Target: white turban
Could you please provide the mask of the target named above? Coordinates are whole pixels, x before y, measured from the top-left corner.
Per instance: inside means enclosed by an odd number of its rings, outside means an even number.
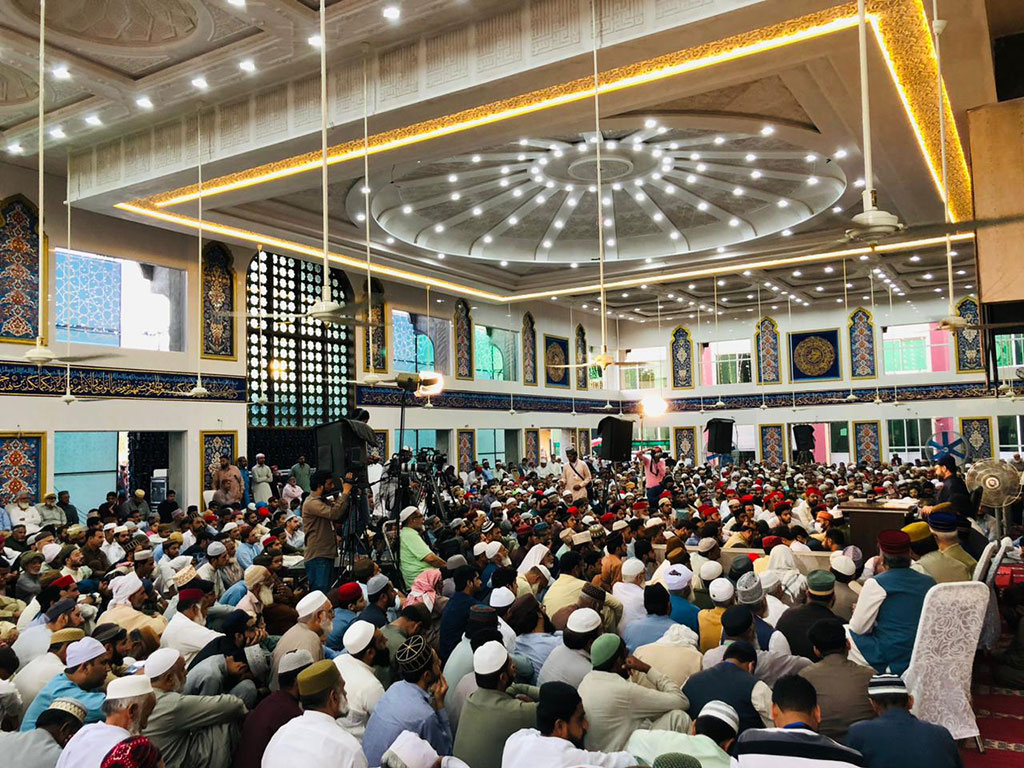
[[[142,589],[144,585],[141,580],[133,571],[124,576],[115,579],[110,582],[110,588],[112,593],[111,606],[122,605],[130,605],[129,598]]]

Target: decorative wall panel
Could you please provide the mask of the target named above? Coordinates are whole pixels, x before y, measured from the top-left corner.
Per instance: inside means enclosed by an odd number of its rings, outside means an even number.
[[[460,298],[456,303],[454,314],[454,328],[456,352],[455,373],[456,379],[470,380],[474,378],[474,351],[473,347],[474,337],[474,330],[471,310],[467,302]]]
[[[203,257],[202,292],[203,304],[203,358],[237,360],[235,345],[235,319],[229,315],[235,311],[235,274],[232,255],[229,249],[221,243],[213,242],[205,247]]]
[[[219,466],[220,456],[225,455],[233,460],[237,456],[238,440],[236,431],[200,431],[201,476],[204,490],[213,490],[212,480],[213,474]]]
[[[694,466],[697,462],[697,448],[696,427],[690,426],[688,427],[674,427],[673,432],[675,455],[676,459],[681,462],[688,462]]]
[[[992,430],[992,422],[991,417],[960,417],[960,431],[967,445],[967,460],[972,462],[981,459],[994,457]]]
[[[528,428],[524,430],[524,461],[533,462],[534,466],[538,466],[540,454],[540,438],[538,429]]]
[[[33,343],[39,333],[38,320],[39,287],[38,218],[36,207],[20,194],[0,201],[0,341],[7,342]]]
[[[523,382],[528,386],[536,386],[538,382],[537,351],[537,338],[534,318],[530,312],[526,312],[523,317],[522,336]]]
[[[459,429],[457,432],[457,448],[456,452],[458,469],[460,472],[469,471],[476,462],[476,457],[475,430],[471,429]]]
[[[586,332],[582,324],[578,324],[575,330],[574,342],[575,352],[575,364],[579,366],[587,362],[588,358],[588,353],[586,337]],[[578,390],[587,390],[589,386],[589,371],[587,367],[574,367],[575,375],[575,385]]]
[[[391,457],[389,435],[388,430],[373,430],[376,437],[376,451],[382,462],[386,464]],[[398,433],[396,430],[396,439],[398,439]]]
[[[16,496],[24,492],[30,493],[30,501],[34,504],[41,501],[40,492],[46,480],[46,433],[0,432],[0,505],[5,506],[13,501]]]
[[[794,383],[804,382],[837,380],[841,378],[841,369],[838,329],[794,332],[787,334],[790,370],[790,381]]]
[[[682,326],[677,326],[672,333],[670,347],[670,357],[672,369],[672,389],[690,389],[694,386],[692,361],[693,353],[693,343],[689,330]]]
[[[55,283],[56,298],[55,337],[57,342],[67,342],[119,346],[121,335],[121,264],[115,261],[57,250],[54,259],[56,276]]]
[[[781,357],[778,327],[775,321],[769,317],[764,317],[758,322],[755,334],[755,345],[758,383],[763,384],[776,384],[781,383]]]
[[[759,437],[761,460],[764,464],[771,466],[777,466],[785,462],[786,446],[785,424],[761,424],[759,428]]]
[[[857,308],[850,314],[848,326],[848,335],[850,351],[851,378],[856,379],[871,379],[877,376],[875,329],[873,318],[870,312],[863,308]]]
[[[856,463],[872,463],[880,461],[883,451],[880,421],[854,421],[853,425],[854,437],[854,459]]]
[[[370,346],[370,340],[372,337],[373,345],[372,353],[373,361],[373,368],[375,373],[388,373],[387,322],[387,309],[383,301],[378,302],[376,298],[377,294],[375,290],[374,295],[374,302],[370,317],[371,321],[372,333],[363,333],[363,371],[369,371],[371,353]]]
[[[580,454],[585,456],[591,454],[591,430],[588,428],[579,428],[577,431],[577,448]]]
[[[569,362],[569,342],[567,338],[544,334],[544,354],[545,386],[549,387],[564,388],[570,387]]]
[[[961,373],[983,371],[982,340],[980,330],[968,328],[954,332],[957,373]],[[979,305],[976,298],[969,296],[961,300],[956,306],[957,314],[970,324],[975,325],[980,323]]]

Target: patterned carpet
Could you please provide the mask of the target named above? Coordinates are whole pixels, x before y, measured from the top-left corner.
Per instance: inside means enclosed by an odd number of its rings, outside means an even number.
[[[994,687],[986,684],[977,684],[975,688],[973,703],[985,751],[980,754],[974,741],[965,744],[961,750],[965,768],[1021,768],[1024,764],[1024,691]]]

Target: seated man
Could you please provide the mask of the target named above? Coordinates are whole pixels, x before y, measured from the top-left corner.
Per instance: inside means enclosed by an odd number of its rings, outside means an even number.
[[[973,575],[964,563],[940,552],[936,539],[928,522],[917,521],[906,526],[902,529],[910,538],[913,563],[911,569],[927,575],[934,579],[936,583],[943,583],[972,580]]]
[[[922,722],[909,712],[914,702],[900,676],[887,674],[872,677],[868,687],[869,702],[876,718],[853,724],[844,743],[863,754],[868,768],[961,768],[963,762],[956,743],[947,729],[939,725]]]
[[[873,669],[852,662],[847,658],[850,644],[840,619],[827,619],[814,624],[808,632],[810,642],[820,661],[800,671],[800,676],[810,681],[815,688],[821,715],[820,733],[843,742],[848,729],[853,723],[872,718],[873,714],[868,701],[868,685],[873,673]]]
[[[643,605],[646,615],[634,621],[626,627],[623,636],[629,653],[634,653],[639,646],[658,641],[675,623],[671,617],[671,603],[668,591],[660,584],[651,584],[643,588]],[[697,642],[697,636],[694,632],[694,641]]]
[[[811,626],[822,620],[836,618],[830,607],[834,602],[835,577],[830,571],[814,570],[807,575],[806,604],[790,607],[777,621],[777,630],[784,634],[793,653],[813,661],[815,656],[807,635]]]
[[[58,698],[73,698],[86,708],[85,724],[93,723],[103,720],[104,716],[101,710],[106,697],[102,688],[110,671],[110,654],[102,643],[91,637],[86,637],[69,645],[66,652],[67,663],[64,672],[58,674],[47,683],[37,695],[25,714],[21,724],[20,731],[29,731],[36,727],[36,719]]]
[[[693,711],[701,711],[708,702],[720,700],[730,705],[739,714],[739,733],[751,728],[771,727],[771,691],[765,683],[754,676],[757,660],[757,652],[749,642],[739,640],[728,644],[721,662],[690,677],[682,689]]]
[[[698,760],[702,768],[729,768],[731,759],[728,753],[737,736],[739,728],[739,716],[734,708],[724,702],[714,700],[705,704],[694,721],[689,734],[679,733],[663,730],[636,730],[627,743],[626,751],[647,764],[654,764],[660,755],[678,753],[692,756]]]
[[[704,668],[712,668],[723,660],[725,651],[729,644],[736,641],[744,641],[757,648],[757,662],[755,676],[771,687],[776,681],[788,674],[793,674],[810,665],[810,661],[802,657],[770,650],[761,650],[758,646],[754,617],[746,605],[734,605],[727,609],[722,618],[723,634],[722,646],[709,650],[704,656],[703,663]]]

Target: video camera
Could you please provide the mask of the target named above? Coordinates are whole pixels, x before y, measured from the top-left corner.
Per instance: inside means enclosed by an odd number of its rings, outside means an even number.
[[[369,463],[370,448],[376,446],[376,434],[366,422],[356,419],[342,419],[314,427],[314,437],[316,446],[317,468],[329,470],[339,488],[344,477],[350,474],[353,478],[353,484],[365,488],[368,484],[367,470]]]

